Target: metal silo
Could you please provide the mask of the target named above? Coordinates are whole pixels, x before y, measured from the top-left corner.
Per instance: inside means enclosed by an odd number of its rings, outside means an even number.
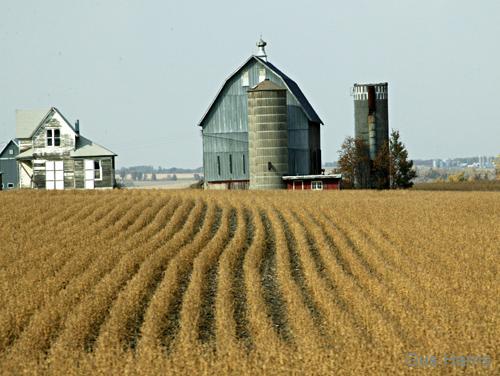
[[[355,137],[363,139],[370,148],[370,159],[373,160],[382,147],[385,141],[389,142],[388,100],[388,83],[378,83],[376,84],[354,84],[353,94],[354,98],[355,124]]]
[[[282,179],[283,175],[288,174],[288,154],[286,89],[269,80],[265,80],[254,88],[248,91],[248,119],[249,141],[249,166],[250,180],[249,189],[267,190],[272,189],[284,189],[286,186]]]

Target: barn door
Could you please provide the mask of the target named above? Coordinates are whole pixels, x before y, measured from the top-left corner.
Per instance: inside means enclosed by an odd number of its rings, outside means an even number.
[[[64,161],[46,161],[46,189],[51,190],[55,189],[62,190],[64,189]]]
[[[94,168],[94,161],[92,160],[85,160],[85,189],[94,189],[94,179],[95,175]]]

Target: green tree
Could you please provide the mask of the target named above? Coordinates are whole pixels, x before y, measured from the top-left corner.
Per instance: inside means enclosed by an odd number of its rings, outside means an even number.
[[[417,174],[413,167],[413,161],[408,159],[408,153],[403,142],[400,139],[399,131],[392,130],[390,137],[390,160],[391,158],[390,172],[391,188],[396,189],[402,189],[411,188],[413,184],[412,180],[417,177]]]
[[[353,188],[365,189],[370,188],[370,168],[369,147],[362,139],[346,136],[346,137],[339,151],[338,168],[334,171],[342,174],[343,179],[342,183],[343,187],[348,189]]]
[[[382,148],[376,156],[373,162],[374,187],[378,189],[389,189],[390,185],[391,158],[389,145],[387,141],[385,141]]]

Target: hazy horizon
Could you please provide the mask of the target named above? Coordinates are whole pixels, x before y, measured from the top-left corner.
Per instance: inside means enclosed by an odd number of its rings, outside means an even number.
[[[198,123],[223,83],[248,57],[257,52],[256,43],[262,34],[269,60],[298,84],[322,120],[322,154],[324,162],[335,161],[345,136],[354,134],[354,109],[350,89],[355,83],[388,82],[389,127],[399,130],[411,159],[440,159],[482,155],[499,156],[500,128],[497,124],[500,114],[500,88],[498,36],[500,32],[500,5],[494,2],[440,1],[396,1],[304,2],[255,1],[250,4],[226,1],[200,2],[191,1],[179,2],[149,1],[142,2],[92,1],[81,3],[50,1],[41,3],[22,0],[4,4],[0,18],[3,84],[0,93],[0,149],[15,135],[15,109],[41,109],[55,107],[72,123],[79,118],[82,135],[117,153],[116,168],[157,163],[164,167],[196,168],[202,165],[202,141]]]

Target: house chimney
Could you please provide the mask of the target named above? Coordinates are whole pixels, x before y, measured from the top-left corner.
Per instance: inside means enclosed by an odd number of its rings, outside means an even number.
[[[76,134],[80,135],[79,134],[79,120],[76,120],[75,123],[75,130]]]
[[[259,48],[259,50],[257,56],[258,57],[267,62],[267,56],[265,51],[264,48],[267,44],[266,42],[262,40],[262,36],[257,44],[256,44]]]

